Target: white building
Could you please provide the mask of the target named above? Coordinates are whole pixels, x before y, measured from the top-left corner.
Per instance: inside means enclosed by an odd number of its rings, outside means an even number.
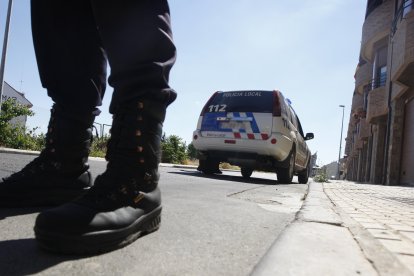
[[[24,94],[16,90],[6,82],[4,82],[2,98],[2,102],[10,98],[11,98],[15,99],[18,103],[29,107],[30,108],[33,106],[31,102],[25,98]],[[27,119],[27,116],[20,116],[11,120],[11,124],[15,124],[13,125],[19,124],[25,127]]]

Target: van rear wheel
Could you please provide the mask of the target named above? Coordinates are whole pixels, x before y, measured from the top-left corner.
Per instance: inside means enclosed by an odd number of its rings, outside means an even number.
[[[295,157],[295,152],[293,149],[292,151],[288,158],[289,158],[289,160],[288,167],[284,168],[281,168],[277,170],[277,178],[280,183],[288,184],[292,183],[293,175],[294,175]]]
[[[199,165],[197,169],[198,170],[206,174],[216,174],[214,173],[220,174],[222,173],[219,167],[220,162],[219,161],[212,159],[208,158],[204,160],[199,160]]]
[[[241,169],[241,173],[243,177],[244,178],[248,179],[252,175],[253,169],[242,167]]]
[[[305,170],[299,173],[298,176],[298,180],[300,184],[307,184],[308,182],[310,171],[310,164],[309,162]]]

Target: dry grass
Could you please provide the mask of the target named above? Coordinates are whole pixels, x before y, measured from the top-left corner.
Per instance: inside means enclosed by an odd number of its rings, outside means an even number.
[[[222,164],[221,162],[219,167],[222,169],[236,170],[240,170],[240,167],[231,165],[231,164],[224,162]],[[189,165],[198,166],[199,164],[199,160],[197,159],[187,159],[181,164],[185,165]]]
[[[199,164],[199,160],[197,159],[186,159],[185,161],[184,159],[183,165],[189,165],[198,166]]]
[[[220,168],[223,169],[238,170],[240,170],[240,167],[231,165],[231,164],[224,162],[225,163],[220,163]]]

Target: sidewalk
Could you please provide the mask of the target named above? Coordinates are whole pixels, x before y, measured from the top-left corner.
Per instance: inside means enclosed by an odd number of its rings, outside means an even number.
[[[266,255],[253,271],[252,275],[414,275],[414,187],[383,186],[379,185],[360,184],[344,181],[334,181],[324,184],[311,182],[308,195],[296,219],[275,242]]]

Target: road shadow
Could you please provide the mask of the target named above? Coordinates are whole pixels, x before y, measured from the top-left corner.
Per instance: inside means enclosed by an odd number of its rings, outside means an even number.
[[[0,208],[0,220],[2,220],[8,217],[10,217],[24,215],[36,213],[39,213],[49,208],[45,207],[25,207],[23,208]]]
[[[281,184],[285,184],[278,181],[278,180],[262,178],[257,177],[243,178],[240,174],[240,176],[229,175],[225,173],[221,174],[205,174],[196,170],[187,170],[183,169],[179,171],[171,171],[167,173],[183,175],[192,177],[203,178],[214,179],[224,181],[229,181],[242,183],[249,184],[272,185]],[[296,184],[294,183],[292,182],[292,184]]]
[[[0,275],[33,275],[41,272],[60,263],[73,260],[82,258],[77,256],[54,255],[40,249],[37,245],[35,239],[31,238],[26,239],[0,241]]]

